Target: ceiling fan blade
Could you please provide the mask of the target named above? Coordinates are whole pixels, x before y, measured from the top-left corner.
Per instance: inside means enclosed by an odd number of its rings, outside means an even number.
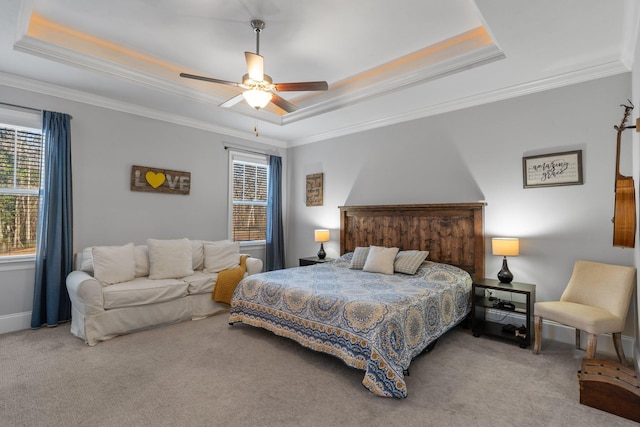
[[[250,52],[245,52],[245,57],[247,65],[249,77],[253,80],[257,82],[263,81],[264,77],[264,58],[260,55]]]
[[[314,82],[307,82],[285,83],[279,83],[275,84],[275,89],[278,91],[323,91],[328,90],[328,85],[326,81],[316,81]]]
[[[240,84],[238,83],[207,77],[201,76],[185,73],[180,73],[180,77],[198,80],[215,83],[227,85],[236,87],[240,87]]]
[[[272,97],[271,102],[288,113],[295,112],[298,108],[298,107],[274,93],[273,93]]]
[[[228,108],[233,106],[240,102],[244,99],[242,94],[239,94],[235,96],[220,104],[219,106],[221,107]]]

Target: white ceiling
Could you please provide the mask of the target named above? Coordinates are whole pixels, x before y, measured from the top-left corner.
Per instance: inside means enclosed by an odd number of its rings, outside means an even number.
[[[18,87],[282,146],[292,146],[528,93],[629,71],[640,18],[640,7],[635,0],[399,0],[394,2],[379,0],[109,0],[0,0],[0,85]],[[274,106],[257,112],[260,137],[253,135],[256,113],[243,102],[228,110],[217,105],[240,92],[234,87],[179,78],[180,71],[237,82],[247,72],[243,51],[256,52],[256,37],[249,23],[254,18],[267,22],[260,38],[260,53],[265,59],[265,72],[278,82],[327,80],[328,92],[279,92],[281,96],[301,108],[288,115]]]

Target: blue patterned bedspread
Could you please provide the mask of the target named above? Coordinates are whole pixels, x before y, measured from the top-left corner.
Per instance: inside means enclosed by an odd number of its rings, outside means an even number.
[[[239,322],[266,329],[278,335],[288,337],[309,348],[336,356],[352,367],[365,370],[363,385],[377,395],[402,398],[408,396],[403,373],[409,366],[412,359],[419,354],[432,342],[463,319],[470,312],[470,296],[472,280],[467,272],[454,266],[425,261],[415,275],[396,274],[388,275],[349,269],[352,252],[334,261],[316,265],[286,269],[248,276],[237,286],[231,303],[230,322]]]

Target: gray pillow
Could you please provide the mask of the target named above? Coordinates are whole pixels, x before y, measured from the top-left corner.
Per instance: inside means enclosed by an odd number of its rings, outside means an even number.
[[[357,269],[362,270],[366,261],[367,257],[369,253],[369,247],[356,247],[354,251],[349,269]]]
[[[402,251],[398,252],[394,262],[394,271],[397,272],[411,275],[415,274],[417,270],[422,263],[427,257],[429,253],[428,251],[409,250],[407,251]]]

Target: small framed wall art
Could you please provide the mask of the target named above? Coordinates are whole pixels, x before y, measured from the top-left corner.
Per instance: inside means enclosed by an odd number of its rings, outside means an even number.
[[[157,168],[143,166],[133,165],[131,172],[131,191],[137,191],[163,193],[186,195],[190,195],[190,172],[186,172]]]
[[[524,188],[528,188],[571,185],[583,185],[582,158],[582,150],[570,151],[523,157],[523,184]]]
[[[311,174],[306,176],[306,206],[323,206],[323,173],[317,173],[315,174]]]

